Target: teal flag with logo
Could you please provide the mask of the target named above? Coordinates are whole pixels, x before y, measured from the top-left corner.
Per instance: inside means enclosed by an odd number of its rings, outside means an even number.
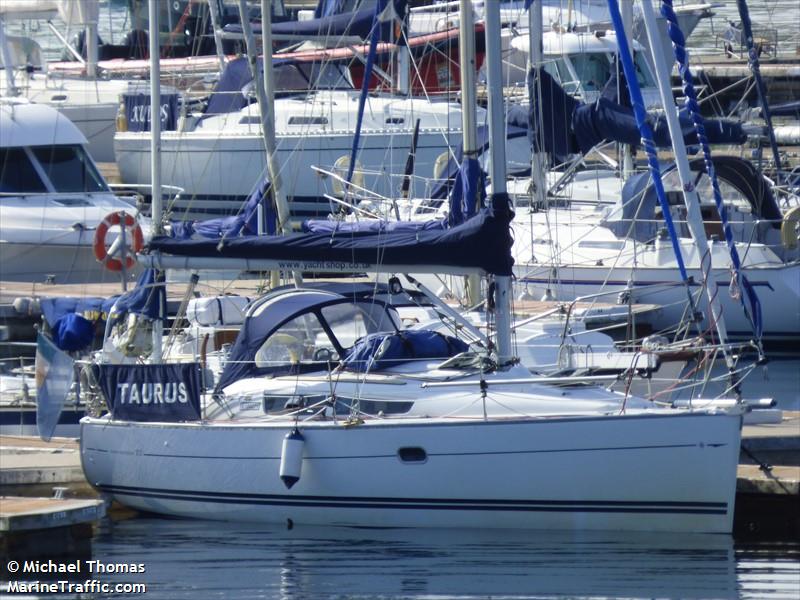
[[[37,394],[37,429],[42,440],[49,441],[55,431],[67,396],[71,387],[74,376],[74,361],[69,354],[59,349],[49,337],[39,333],[37,339],[37,346],[35,362],[35,374]]]

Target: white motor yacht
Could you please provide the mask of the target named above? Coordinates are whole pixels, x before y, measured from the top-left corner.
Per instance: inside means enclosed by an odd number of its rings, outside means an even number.
[[[135,206],[113,194],[86,150],[87,139],[67,117],[47,105],[4,100],[0,105],[0,280],[37,282],[78,283],[119,280],[119,274],[106,268],[110,260],[112,266],[125,263],[128,278],[134,274],[135,263],[130,253],[120,262],[121,243],[114,246],[121,231],[118,225],[121,213],[125,213],[123,220],[128,221],[126,248],[139,246],[149,232],[149,224],[140,217]],[[106,239],[97,236],[99,226],[108,234]],[[98,258],[107,259],[104,266]]]

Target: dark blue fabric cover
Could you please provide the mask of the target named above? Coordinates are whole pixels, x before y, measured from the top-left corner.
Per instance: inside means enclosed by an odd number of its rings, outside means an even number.
[[[593,104],[582,104],[577,106],[573,114],[572,129],[581,152],[585,154],[599,143],[607,140],[639,146],[641,139],[632,109],[620,105],[605,98],[601,98]],[[740,124],[729,121],[707,119],[706,124],[706,131],[710,144],[742,144],[748,140]],[[672,144],[666,119],[648,116],[653,131],[655,144],[660,147],[668,147]],[[692,121],[688,114],[680,112],[680,121],[685,143],[689,145],[696,145],[699,141]]]
[[[97,312],[103,315],[107,314],[111,309],[118,296],[114,296],[110,298],[89,297],[85,298],[65,297],[43,298],[40,301],[41,310],[46,321],[51,328],[55,327],[57,321],[67,314],[72,313],[83,314]]]
[[[151,112],[150,107],[150,97],[148,93],[123,93],[123,102],[128,131],[135,132],[143,132],[150,131]],[[177,129],[178,111],[178,93],[162,93],[160,99],[161,106],[160,113],[161,131],[173,131]]]
[[[94,365],[95,374],[114,418],[131,421],[148,422],[175,422],[200,420],[200,363],[181,363],[176,364],[121,365],[102,364]]]
[[[800,119],[800,100],[796,100],[780,104],[770,106],[770,109],[772,116],[794,116]]]
[[[482,208],[486,196],[484,174],[476,157],[465,157],[455,178],[453,187],[450,193],[448,223],[451,226],[460,224],[472,217]]]
[[[151,319],[165,318],[167,313],[166,308],[166,300],[165,281],[163,271],[157,275],[155,269],[146,269],[139,277],[134,289],[120,296],[116,300],[111,317],[113,324],[119,321],[128,313],[134,313],[141,314]]]
[[[171,221],[170,236],[177,239],[189,239],[196,235],[204,238],[215,239],[233,237],[240,235],[258,235],[258,208],[263,202],[265,219],[265,233],[272,235],[277,232],[277,216],[270,190],[269,178],[264,178],[254,191],[250,195],[239,215],[218,218],[201,221]]]
[[[58,348],[65,351],[76,351],[81,350],[87,347],[92,343],[95,334],[94,325],[89,320],[75,313],[67,313],[56,321],[52,331],[52,339]]]
[[[290,261],[356,263],[354,270],[363,270],[365,265],[380,265],[389,269],[394,265],[431,265],[481,269],[488,273],[510,276],[513,262],[510,252],[512,242],[509,229],[511,214],[505,209],[495,216],[491,209],[485,209],[465,223],[443,231],[356,232],[333,235],[326,233],[301,233],[282,236],[251,236],[227,239],[221,244],[216,240],[177,240],[166,237],[155,237],[150,244],[150,249],[172,255],[202,257],[219,257],[280,260]]]
[[[544,70],[540,70],[541,86],[541,107],[537,96],[532,92],[533,70],[528,75],[529,94],[533,98],[529,130],[534,131],[536,110],[541,110],[542,136],[533,135],[533,150],[545,151],[553,157],[555,162],[564,162],[570,154],[580,152],[585,154],[602,141],[614,141],[629,144],[635,147],[641,145],[641,138],[632,109],[602,97],[592,104],[585,104],[569,96],[552,76]],[[741,144],[747,141],[747,136],[739,123],[725,120],[709,120],[705,122],[709,141],[714,144]],[[650,115],[649,119],[657,146],[666,147],[672,145],[666,120]],[[685,142],[690,145],[698,144],[698,139],[691,118],[683,111],[680,117]]]
[[[558,163],[566,161],[569,155],[577,153],[579,148],[572,132],[573,112],[583,104],[567,94],[558,82],[548,73],[543,69],[538,69],[538,75],[540,79],[541,97],[533,91],[535,70],[531,69],[527,75],[528,97],[532,99],[530,106],[529,130],[531,133],[534,152],[546,152],[552,157],[554,162]],[[543,131],[537,132],[537,125],[540,121]],[[540,120],[534,117],[540,113]]]
[[[238,57],[227,64],[221,75],[219,80],[210,97],[204,115],[223,114],[240,110],[249,104],[250,100],[242,94],[243,88],[253,80],[249,67],[247,57]],[[279,67],[297,62],[290,59],[273,59],[273,67]],[[261,56],[257,58],[257,68],[263,73],[263,61]]]
[[[457,338],[432,331],[414,330],[389,333],[378,333],[365,336],[358,341],[343,360],[344,368],[359,372],[373,372],[382,370],[415,360],[428,359],[445,359],[469,350],[468,344]]]

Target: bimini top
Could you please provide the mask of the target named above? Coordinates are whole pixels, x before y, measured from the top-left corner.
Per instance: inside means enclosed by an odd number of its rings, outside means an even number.
[[[87,141],[85,137],[75,125],[66,117],[54,109],[46,105],[11,101],[2,101],[0,105],[0,147],[46,146],[61,145],[86,145]]]
[[[218,391],[241,378],[259,375],[310,372],[328,368],[329,363],[335,364],[348,353],[358,339],[368,334],[396,331],[401,324],[396,311],[382,301],[364,296],[353,297],[322,289],[301,289],[283,288],[268,294],[251,305],[228,358],[228,362],[217,386]]]

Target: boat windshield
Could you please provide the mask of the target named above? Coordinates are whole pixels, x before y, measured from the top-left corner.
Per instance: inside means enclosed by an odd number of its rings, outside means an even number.
[[[591,53],[569,54],[569,58],[572,63],[583,90],[590,92],[601,91],[611,77],[614,64],[606,53]],[[650,87],[655,87],[656,84],[645,56],[643,52],[634,52],[634,65],[639,86],[643,88]],[[552,69],[545,68],[552,74]]]
[[[108,192],[108,187],[83,149],[80,145],[59,145],[55,146],[44,146],[31,148],[36,159],[41,163],[43,170],[57,193],[92,192]]]
[[[260,368],[273,368],[288,364],[307,364],[340,360],[340,351],[345,352],[350,349],[359,338],[370,333],[395,331],[398,325],[382,305],[363,303],[354,304],[347,302],[323,307],[318,312],[312,311],[300,315],[286,322],[270,335],[255,353],[255,365]]]
[[[35,168],[24,148],[0,148],[0,194],[27,194],[46,193],[48,190]]]
[[[583,90],[589,92],[600,91],[611,76],[611,65],[605,53],[590,53],[568,54],[569,58],[573,65],[578,79],[581,83]]]
[[[651,72],[649,65],[643,52],[634,52],[634,64],[638,82],[641,87],[655,87],[656,83]]]
[[[274,69],[275,88],[281,92],[302,91],[318,89],[352,89],[353,87],[345,71],[341,66],[331,63],[288,63],[290,64],[277,65]]]

